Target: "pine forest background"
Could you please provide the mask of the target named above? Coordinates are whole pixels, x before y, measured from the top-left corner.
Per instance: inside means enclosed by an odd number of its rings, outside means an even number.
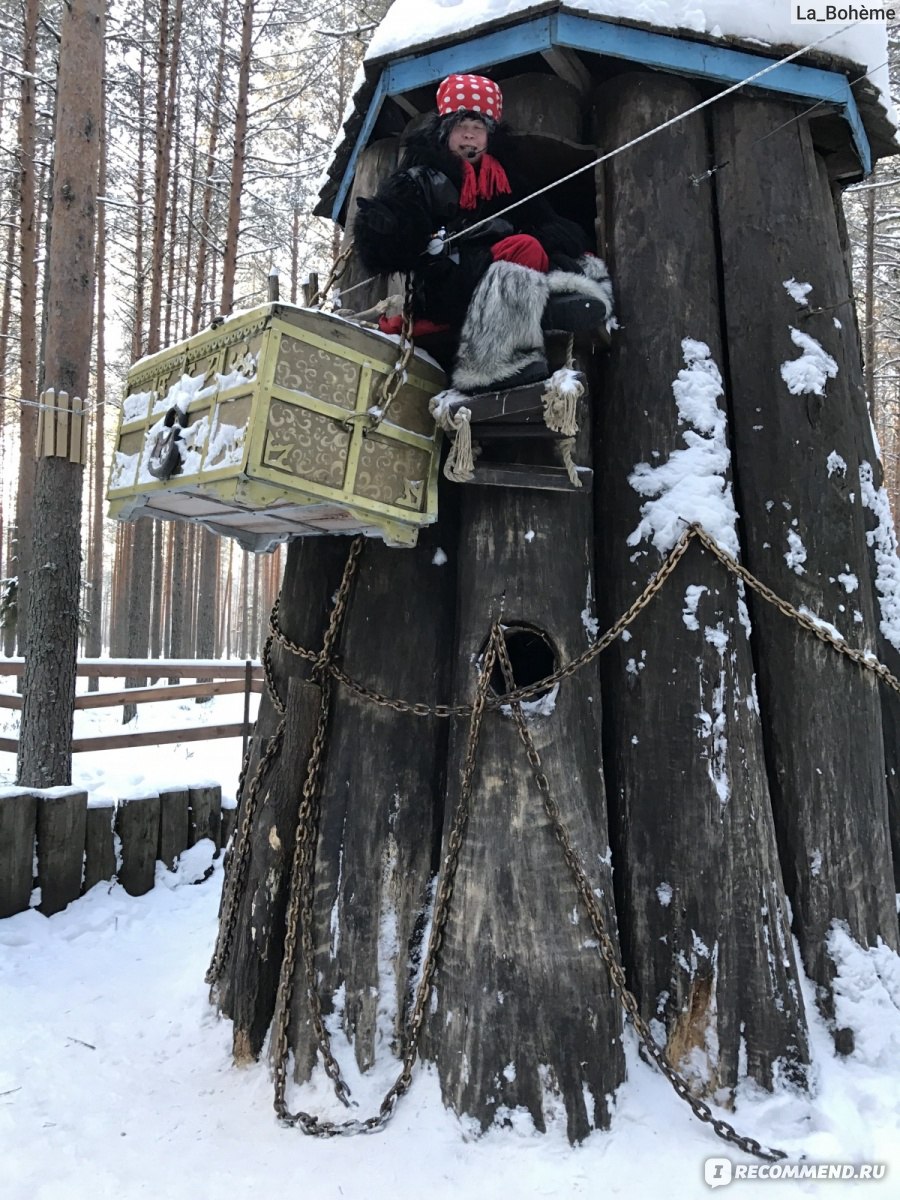
[[[117,4],[108,9],[97,224],[96,287],[88,467],[83,478],[81,655],[145,657],[256,657],[280,582],[284,550],[256,557],[196,526],[149,521],[117,525],[104,519],[105,476],[127,371],[133,360],[204,328],[215,314],[265,301],[270,270],[279,271],[281,298],[297,301],[309,271],[327,272],[338,245],[337,227],[311,216],[319,179],[340,126],[362,52],[390,0],[214,0],[159,0],[127,11]],[[18,578],[28,579],[41,345],[61,5],[43,0],[0,0],[0,634],[4,654],[22,653],[25,632]],[[888,159],[865,184],[846,192],[845,207],[853,254],[854,286],[874,419],[883,455],[886,485],[896,512],[900,487],[900,159]],[[900,74],[900,37],[891,32],[892,80]]]

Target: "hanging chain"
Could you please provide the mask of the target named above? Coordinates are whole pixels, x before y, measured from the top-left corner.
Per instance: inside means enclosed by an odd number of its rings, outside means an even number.
[[[346,271],[349,259],[353,250],[353,243],[351,239],[334,260],[331,271],[325,283],[314,294],[306,307],[312,308],[316,307],[321,308],[326,301],[330,291]]]
[[[508,690],[502,701],[510,704],[512,714],[546,812],[596,936],[600,953],[620,1002],[631,1021],[645,1049],[680,1098],[688,1104],[700,1121],[711,1124],[714,1131],[721,1139],[737,1146],[744,1152],[769,1161],[777,1161],[786,1157],[783,1151],[763,1147],[756,1139],[739,1134],[728,1122],[715,1117],[710,1107],[692,1093],[686,1079],[669,1061],[663,1048],[658,1045],[640,1012],[637,999],[629,988],[612,939],[608,933],[602,909],[588,879],[583,863],[552,795],[542,762],[518,700],[509,701],[515,681],[506,643],[500,624],[494,624],[492,638]]]
[[[625,978],[599,904],[551,791],[521,706],[597,658],[657,596],[695,537],[729,570],[783,614],[900,693],[900,681],[872,655],[856,649],[781,598],[730,555],[698,523],[687,527],[652,579],[622,616],[588,650],[550,675],[526,687],[516,688],[502,628],[495,623],[483,658],[472,705],[430,705],[401,701],[356,682],[333,661],[363,538],[353,542],[319,655],[288,638],[279,625],[280,596],[273,607],[263,661],[268,693],[282,721],[270,739],[248,792],[226,880],[219,937],[206,982],[218,981],[231,952],[239,902],[244,889],[249,858],[250,830],[265,772],[280,749],[285,727],[285,706],[278,694],[270,657],[273,644],[314,664],[312,673],[321,690],[319,714],[302,792],[291,877],[285,945],[273,1025],[273,1052],[276,1112],[284,1123],[300,1126],[306,1134],[325,1138],[375,1131],[387,1124],[400,1098],[408,1091],[449,914],[458,863],[468,821],[479,739],[485,710],[509,704],[544,807],[591,922],[614,989],[647,1052],[678,1095],[722,1139],[759,1158],[775,1162],[786,1155],[738,1132],[690,1092],[690,1086],[656,1043]],[[455,812],[442,865],[430,935],[414,1003],[405,1035],[402,1069],[372,1117],[341,1122],[326,1121],[305,1112],[290,1113],[286,1103],[288,1038],[298,927],[301,943],[312,1024],[325,1069],[341,1102],[349,1106],[350,1090],[333,1055],[318,996],[313,935],[314,868],[318,833],[322,759],[325,751],[332,679],[338,681],[363,700],[414,716],[470,717],[459,803]],[[498,659],[508,688],[502,698],[489,694],[491,671]],[[241,770],[238,793],[240,801],[250,759],[249,750]]]
[[[900,682],[885,665],[867,653],[854,649],[778,596],[715,542],[701,526],[694,524],[686,529],[648,584],[622,616],[586,651],[546,677],[528,686],[513,689],[502,701],[493,696],[488,696],[488,708],[495,708],[514,700],[527,701],[548,690],[593,661],[619,637],[649,605],[674,571],[693,539],[697,539],[719,559],[728,570],[742,579],[765,600],[810,633],[879,678],[900,695]],[[389,696],[354,679],[333,660],[328,669],[335,679],[363,700],[394,711],[422,717],[429,716],[443,718],[469,716],[472,706],[414,703]],[[277,642],[292,653],[315,661],[315,653],[289,641],[276,624],[275,637]]]
[[[413,274],[406,274],[402,325],[400,336],[398,357],[390,371],[383,381],[374,411],[369,411],[371,422],[367,428],[375,430],[386,417],[388,411],[400,390],[406,382],[409,364],[413,357],[415,349],[413,337]]]
[[[288,1037],[297,943],[298,925],[313,1027],[327,1073],[334,1083],[337,1096],[347,1105],[349,1092],[341,1078],[339,1067],[331,1051],[329,1035],[324,1025],[316,984],[315,953],[312,931],[312,913],[314,894],[314,871],[318,832],[322,766],[327,735],[331,685],[327,666],[337,644],[364,538],[358,536],[352,543],[318,659],[312,673],[320,688],[320,702],[316,730],[312,741],[299,811],[291,872],[284,953],[276,998],[273,1039],[276,1109],[281,1116],[286,1088]]]
[[[275,1110],[285,1124],[298,1126],[308,1135],[325,1138],[378,1131],[390,1120],[400,1098],[409,1090],[449,914],[458,864],[469,816],[479,740],[491,675],[496,659],[496,648],[491,643],[481,664],[470,720],[459,799],[448,837],[437,890],[430,934],[410,1019],[404,1034],[404,1053],[400,1072],[380,1103],[377,1113],[367,1118],[335,1122],[322,1119],[302,1111],[291,1113],[286,1104],[287,1030],[290,1005],[290,980],[292,972],[293,945],[296,941],[296,916],[292,933],[289,925],[288,940],[293,939],[289,956],[287,939],[281,978],[273,1039],[275,1068]],[[307,981],[313,1024],[327,1074],[332,1080],[338,1098],[347,1104],[350,1091],[331,1052],[328,1034],[322,1022],[313,964],[307,959]],[[314,864],[309,855],[304,855],[302,862],[295,861],[295,873],[292,879],[292,901],[298,870],[303,876],[296,889],[310,897],[309,911],[303,913],[304,939],[309,931],[310,949],[312,944],[312,902]]]

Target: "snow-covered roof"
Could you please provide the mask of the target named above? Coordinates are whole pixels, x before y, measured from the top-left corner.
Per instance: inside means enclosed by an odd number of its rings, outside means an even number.
[[[320,194],[319,214],[329,216],[361,131],[370,137],[366,119],[385,69],[401,60],[420,59],[487,35],[496,34],[537,18],[563,14],[600,21],[619,28],[656,32],[687,42],[699,43],[777,60],[798,49],[808,48],[795,63],[843,73],[851,82],[874,159],[898,152],[896,122],[890,100],[887,61],[887,36],[884,23],[791,23],[791,13],[798,7],[785,0],[653,0],[551,0],[539,4],[531,0],[395,0],[371,40]]]

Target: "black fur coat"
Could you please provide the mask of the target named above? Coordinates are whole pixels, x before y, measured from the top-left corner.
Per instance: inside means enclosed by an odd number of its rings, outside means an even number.
[[[415,283],[414,314],[458,328],[462,323],[473,291],[492,261],[490,246],[512,233],[532,234],[543,245],[553,265],[566,268],[590,247],[582,227],[557,215],[545,197],[536,197],[464,238],[456,240],[437,256],[424,253],[432,237],[443,227],[449,235],[467,229],[534,191],[534,186],[518,166],[513,141],[507,128],[500,124],[490,133],[487,150],[505,169],[512,192],[479,201],[474,209],[460,210],[459,201],[464,166],[439,137],[440,119],[435,116],[407,140],[399,169],[384,182],[373,199],[359,199],[353,230],[355,247],[365,268],[375,274],[413,271]]]

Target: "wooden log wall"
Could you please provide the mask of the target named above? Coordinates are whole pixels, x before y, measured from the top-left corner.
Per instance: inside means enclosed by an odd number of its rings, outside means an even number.
[[[688,1072],[698,1092],[735,1089],[743,1050],[749,1075],[770,1088],[777,1061],[800,1076],[808,1055],[805,1023],[775,842],[743,592],[712,557],[696,544],[660,594],[603,659],[608,781],[613,812],[613,847],[624,957],[645,1018],[662,1022],[670,1059]],[[679,413],[671,384],[687,366],[683,338],[707,344],[693,379],[707,381],[724,363],[711,190],[692,187],[690,177],[706,170],[708,149],[704,116],[697,114],[608,163],[606,173],[608,254],[617,289],[619,321],[631,335],[614,339],[599,407],[597,456],[603,463],[597,495],[601,627],[608,627],[635,600],[687,523],[700,515],[689,507],[673,515],[673,535],[657,549],[649,531],[639,538],[643,499],[629,478],[639,463],[659,470],[685,451],[685,418]],[[687,82],[637,72],[619,79],[596,97],[599,145],[619,144],[699,103],[700,94]],[[707,436],[707,455],[716,455],[713,431],[702,416],[690,437]],[[725,430],[724,394],[716,400]],[[642,198],[655,196],[652,212]]]
[[[850,646],[873,650],[877,629],[859,474],[861,463],[876,461],[853,323],[834,325],[847,313],[848,283],[838,230],[806,121],[780,126],[794,115],[792,107],[771,101],[730,100],[713,108],[712,129],[714,158],[730,165],[716,176],[716,200],[721,251],[722,292],[729,349],[730,412],[746,565],[782,596],[836,626]],[[793,626],[776,610],[750,600],[755,657],[780,858],[803,959],[827,1014],[834,968],[826,949],[831,922],[844,921],[861,946],[874,945],[879,937],[898,948],[880,704],[876,680]],[[832,361],[820,393],[790,394],[779,374],[779,365],[799,358],[811,336]],[[791,278],[813,284],[809,305],[829,311],[805,314],[780,282]],[[785,165],[775,172],[764,169],[772,161]]]
[[[0,919],[29,909],[35,888],[40,888],[39,911],[50,917],[103,881],[118,881],[130,895],[143,895],[153,887],[157,860],[173,870],[180,855],[202,837],[212,838],[217,856],[234,828],[235,807],[222,804],[220,787],[184,788],[120,801],[89,801],[87,793],[76,788],[32,789],[7,788],[0,790]],[[204,822],[193,837],[187,823],[190,801]]]

